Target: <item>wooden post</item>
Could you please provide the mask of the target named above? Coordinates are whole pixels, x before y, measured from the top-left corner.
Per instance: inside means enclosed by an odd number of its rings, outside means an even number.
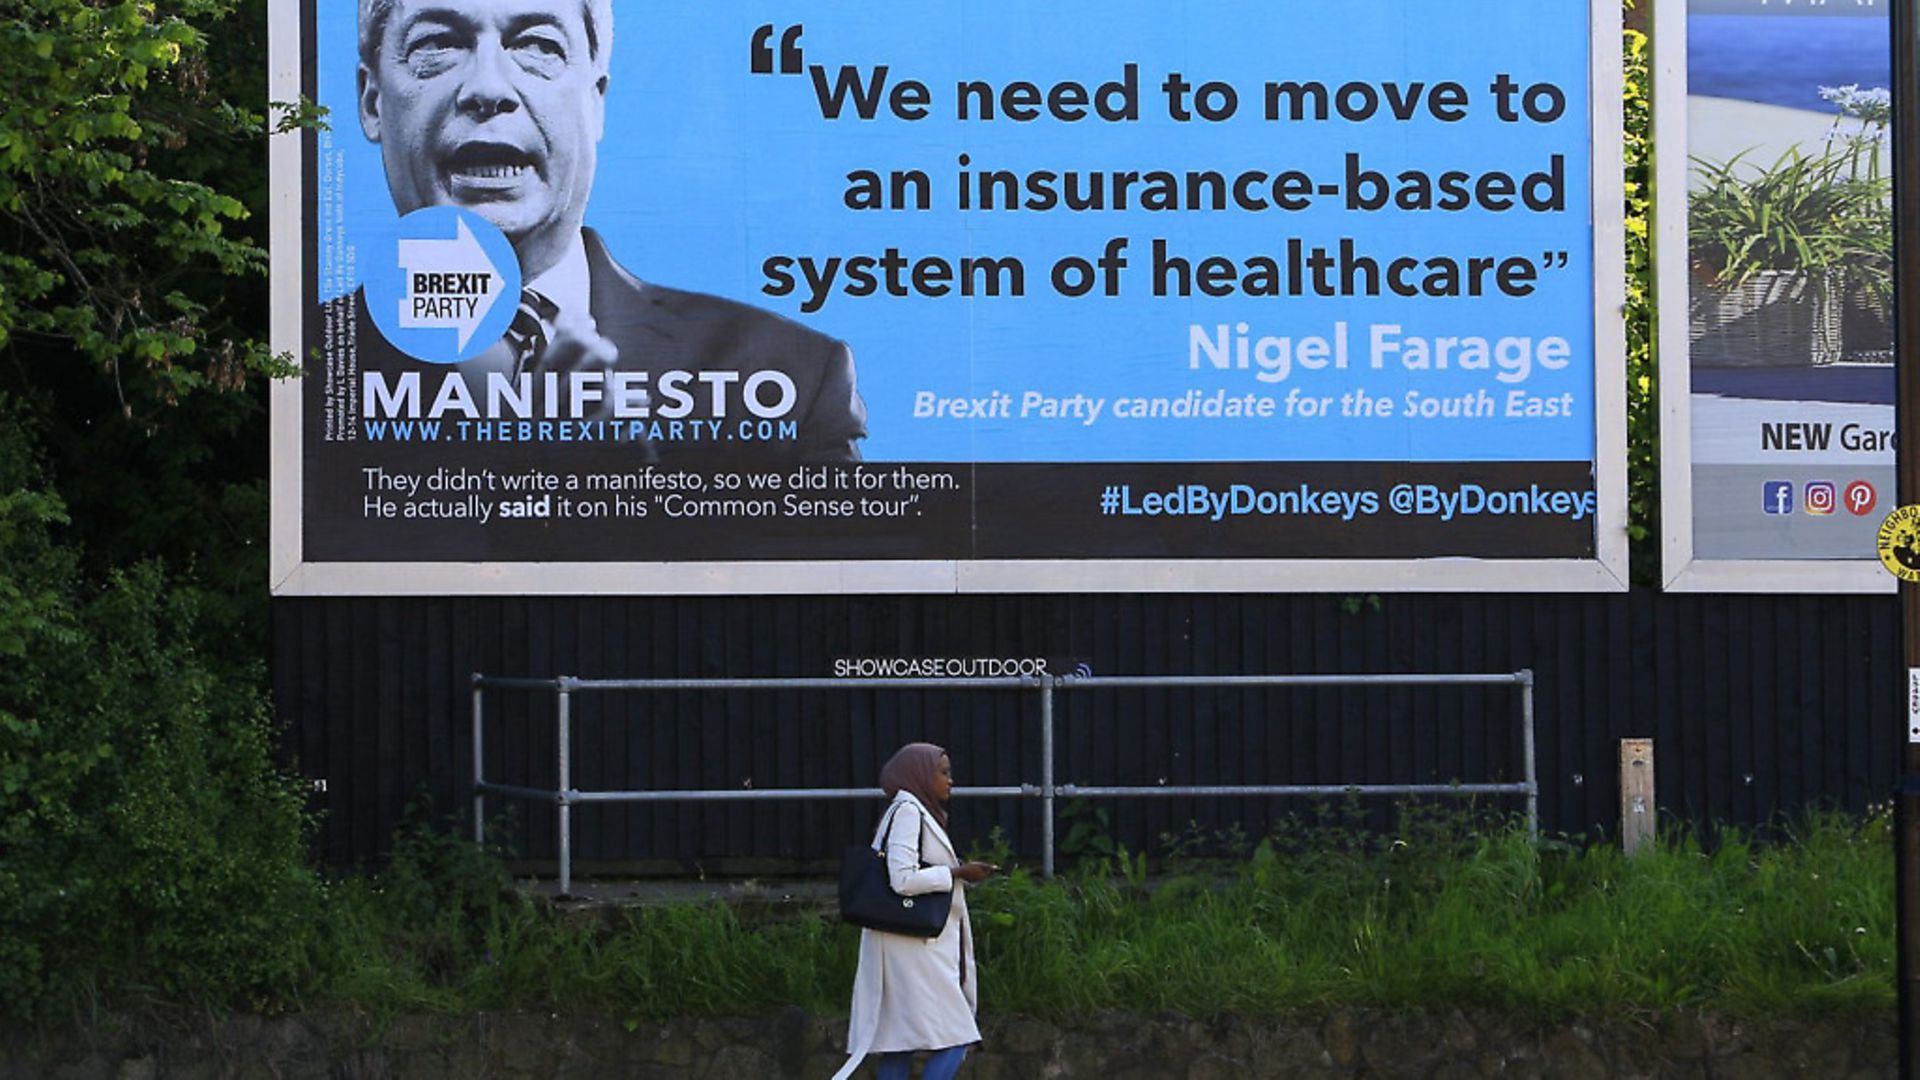
[[[1621,838],[1625,854],[1631,857],[1652,843],[1656,833],[1653,739],[1621,739],[1619,748],[1621,813]]]

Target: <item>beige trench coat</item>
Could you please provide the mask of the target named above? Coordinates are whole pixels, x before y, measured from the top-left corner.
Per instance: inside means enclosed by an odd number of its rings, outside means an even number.
[[[928,1050],[978,1042],[980,1037],[975,1018],[978,982],[963,884],[951,871],[962,864],[948,835],[912,794],[902,791],[896,796],[890,816],[883,814],[889,880],[894,891],[904,896],[950,891],[954,894],[948,921],[939,937],[927,939],[863,929],[851,1004],[848,1038],[849,1058],[834,1080],[849,1078],[865,1055],[904,1050]],[[960,978],[963,940],[967,977],[963,988]],[[883,842],[878,826],[872,843],[877,847]]]

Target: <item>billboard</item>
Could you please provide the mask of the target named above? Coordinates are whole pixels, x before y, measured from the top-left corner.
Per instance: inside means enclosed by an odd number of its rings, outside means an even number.
[[[1875,556],[1875,532],[1894,501],[1894,386],[1891,278],[1890,32],[1887,5],[1879,0],[1790,6],[1756,0],[1691,0],[1656,14],[1656,143],[1686,150],[1659,156],[1657,184],[1664,573],[1668,588],[1684,591],[1893,591]]]
[[[326,129],[275,137],[275,340],[306,372],[275,389],[274,588],[279,594],[1143,590],[1620,589],[1625,579],[1617,5],[1532,0],[1166,5],[1071,2],[1003,6],[737,2],[638,6],[617,0],[283,0],[274,8],[276,100],[307,96],[328,110]]]

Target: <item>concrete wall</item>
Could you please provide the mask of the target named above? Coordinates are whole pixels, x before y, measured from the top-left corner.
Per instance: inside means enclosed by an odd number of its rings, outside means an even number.
[[[1111,1014],[1054,1022],[1022,1017],[987,1017],[984,1043],[961,1072],[962,1080],[1031,1080],[1084,1077],[1105,1080],[1225,1080],[1242,1077],[1417,1077],[1443,1080],[1509,1076],[1582,1080],[1612,1077],[1810,1078],[1852,1080],[1895,1076],[1896,1031],[1893,1015],[1750,1024],[1688,1013],[1595,1022],[1541,1024],[1485,1013],[1422,1014],[1337,1010],[1282,1019],[1191,1018]],[[840,1065],[844,1018],[811,1016],[796,1008],[758,1017],[635,1022],[605,1015],[518,1012],[405,1017],[384,1023],[345,1013],[317,1012],[276,1017],[109,1017],[85,1029],[0,1032],[0,1078],[24,1080],[214,1080],[271,1076],[280,1080],[479,1080],[670,1080],[824,1080]]]

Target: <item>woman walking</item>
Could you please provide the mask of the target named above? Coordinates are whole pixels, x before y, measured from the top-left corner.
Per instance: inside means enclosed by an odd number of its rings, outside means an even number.
[[[950,1080],[980,1036],[976,1023],[977,985],[971,931],[962,883],[979,883],[998,868],[983,862],[962,862],[946,830],[948,801],[953,787],[951,761],[943,749],[928,743],[911,743],[899,749],[881,770],[880,783],[890,802],[874,835],[873,846],[884,849],[891,888],[902,897],[952,891],[949,917],[939,936],[928,939],[863,929],[848,1034],[849,1059],[833,1080],[847,1080],[866,1056],[879,1056],[878,1080],[906,1080],[915,1051],[931,1051],[921,1080]]]

